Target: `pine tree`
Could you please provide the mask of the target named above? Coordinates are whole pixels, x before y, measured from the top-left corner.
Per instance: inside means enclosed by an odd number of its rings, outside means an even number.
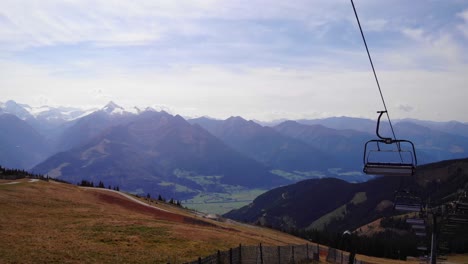
[[[98,188],[105,188],[104,183],[101,181],[99,181]]]

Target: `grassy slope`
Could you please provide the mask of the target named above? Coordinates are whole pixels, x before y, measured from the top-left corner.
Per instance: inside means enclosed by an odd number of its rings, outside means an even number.
[[[179,263],[215,253],[217,249],[226,250],[230,247],[236,247],[240,243],[247,245],[262,243],[270,245],[305,244],[304,240],[272,230],[238,224],[217,222],[201,218],[188,211],[167,205],[156,204],[172,213],[163,212],[134,203],[119,194],[96,189],[81,189],[75,186],[52,182],[38,182],[30,183],[22,179],[20,184],[6,185],[0,180],[0,256],[0,262],[41,263],[61,263],[65,262],[76,263],[88,262],[109,263],[135,262],[140,263]]]
[[[266,245],[303,244],[308,242],[283,233],[268,229],[231,222],[217,222],[198,217],[193,212],[161,203],[151,204],[169,212],[164,212],[132,202],[119,194],[97,189],[82,189],[75,186],[52,182],[37,182],[31,183],[26,180],[19,180],[19,184],[5,185],[8,181],[0,180],[0,246],[0,263],[174,263],[180,263],[215,253],[217,249],[226,250],[230,247],[236,247],[240,242],[244,245],[255,245],[261,242]],[[359,255],[359,259],[375,263],[419,263],[415,260],[407,262],[375,258]],[[466,263],[466,256],[453,256],[459,258],[454,263]]]
[[[323,230],[323,229],[331,220],[336,219],[343,219],[347,212],[347,204],[344,204],[336,209],[329,213],[324,215],[312,223],[307,229],[312,229]],[[365,192],[359,192],[354,195],[354,198],[349,202],[355,205],[356,205],[366,201],[367,197]]]

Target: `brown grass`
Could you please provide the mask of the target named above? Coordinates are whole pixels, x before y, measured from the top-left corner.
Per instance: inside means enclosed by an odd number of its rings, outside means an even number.
[[[31,183],[21,179],[19,184],[4,185],[7,181],[0,180],[0,263],[175,263],[180,263],[213,254],[218,250],[225,250],[240,245],[256,245],[260,243],[268,245],[305,244],[307,241],[274,230],[236,223],[229,221],[221,222],[205,219],[188,210],[161,203],[149,203],[170,212],[164,211],[138,204],[118,194],[98,189],[82,189],[75,186],[52,182],[39,182]],[[398,262],[359,255],[358,258],[372,263],[418,263],[416,262]],[[449,263],[467,263],[465,256],[452,256]]]
[[[171,212],[166,212],[135,203],[117,194],[100,190],[81,189],[75,186],[57,183],[37,182],[32,184],[23,179],[20,184],[8,185],[0,185],[0,263],[19,263],[129,263],[179,263],[215,253],[217,249],[224,250],[240,245],[251,245],[261,243],[268,245],[303,244],[307,241],[282,233],[267,229],[230,223],[223,223],[201,218],[188,211],[166,205],[156,204],[160,207]]]

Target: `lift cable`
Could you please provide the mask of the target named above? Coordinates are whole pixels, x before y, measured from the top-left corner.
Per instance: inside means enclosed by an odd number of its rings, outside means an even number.
[[[367,53],[373,72],[376,82],[382,101],[389,123],[393,136],[395,140],[397,139],[394,131],[393,127],[387,108],[383,94],[381,89],[375,69],[373,63],[367,44],[361,25],[358,16],[353,0],[350,0],[353,8],[354,12],[360,31],[363,40]],[[398,149],[400,152],[400,144],[397,143]]]

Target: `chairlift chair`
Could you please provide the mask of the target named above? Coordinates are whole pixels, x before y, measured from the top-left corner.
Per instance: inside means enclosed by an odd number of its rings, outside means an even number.
[[[395,195],[394,202],[394,209],[398,211],[413,212],[421,212],[423,208],[423,205],[420,198],[419,197],[414,195],[407,191],[397,191]],[[408,218],[407,221],[409,220]]]
[[[423,251],[427,251],[428,250],[427,246],[419,246],[418,245],[417,250]]]
[[[426,237],[427,233],[426,235],[426,232],[415,232],[415,235],[419,237]]]
[[[415,230],[425,230],[426,228],[426,226],[424,225],[412,225],[411,228]]]
[[[406,218],[406,223],[411,224],[419,225],[423,225],[425,224],[425,220],[424,219],[414,218],[408,218],[407,220]]]
[[[413,176],[416,170],[417,160],[414,145],[411,141],[405,140],[382,137],[379,132],[380,122],[382,115],[388,111],[378,111],[379,115],[377,122],[376,132],[378,139],[369,140],[365,145],[364,152],[364,167],[363,169],[364,173],[372,175],[395,176]],[[395,156],[400,158],[400,162],[397,162],[387,159],[382,153]],[[385,150],[381,148],[381,144],[396,146],[396,150]],[[403,150],[400,145],[407,145],[412,147],[408,150]],[[369,146],[373,144],[374,142],[376,146],[376,149],[370,149]],[[374,161],[372,156],[378,156]],[[408,157],[405,159],[402,157],[404,156]]]

